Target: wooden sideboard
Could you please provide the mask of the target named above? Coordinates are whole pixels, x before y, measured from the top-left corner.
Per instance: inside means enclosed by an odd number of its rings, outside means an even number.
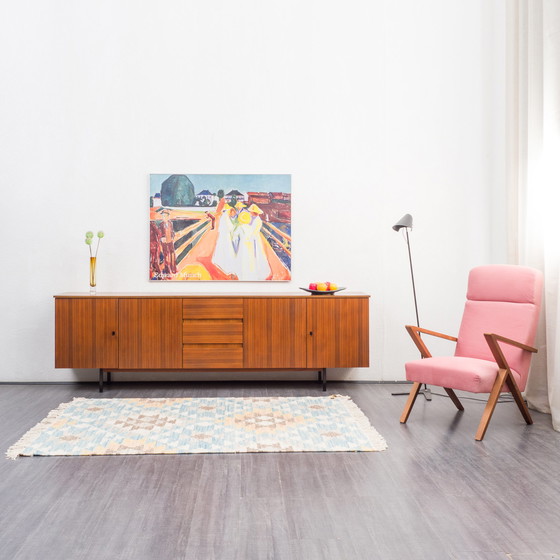
[[[212,371],[315,370],[326,391],[326,368],[369,367],[369,295],[354,293],[316,296],[293,294],[169,294],[111,293],[94,295],[69,293],[55,296],[55,368],[94,368],[99,370],[99,389],[103,392],[104,372],[109,382],[111,371]]]

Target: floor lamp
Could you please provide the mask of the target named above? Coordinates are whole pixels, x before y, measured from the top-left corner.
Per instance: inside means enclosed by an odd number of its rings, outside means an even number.
[[[413,268],[409,236],[409,230],[412,230],[413,223],[413,219],[410,214],[406,214],[393,226],[393,230],[397,231],[397,232],[404,228],[408,252],[411,276],[414,300],[416,319],[416,324],[419,328],[420,326],[416,293]],[[431,391],[425,383],[423,387],[419,392],[423,394],[427,401],[432,399]],[[392,395],[407,395],[410,393],[392,393]]]

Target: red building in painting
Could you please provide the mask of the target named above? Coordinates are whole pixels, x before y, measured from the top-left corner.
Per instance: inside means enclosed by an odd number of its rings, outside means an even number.
[[[264,212],[264,219],[268,222],[291,223],[291,193],[279,192],[247,192],[247,204],[256,204]]]

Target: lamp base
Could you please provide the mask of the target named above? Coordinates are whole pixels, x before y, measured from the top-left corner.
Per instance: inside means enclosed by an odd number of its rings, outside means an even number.
[[[432,399],[432,393],[430,387],[429,389],[425,383],[423,386],[424,387],[419,390],[419,394],[423,395],[427,401],[431,401]],[[399,393],[392,393],[392,396],[404,396],[404,395],[408,396],[410,392],[401,392]]]

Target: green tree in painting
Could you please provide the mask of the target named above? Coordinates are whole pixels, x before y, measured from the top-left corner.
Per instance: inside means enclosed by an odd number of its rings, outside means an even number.
[[[194,186],[190,180],[186,175],[171,175],[161,184],[161,200],[163,206],[172,207],[178,207],[193,206],[195,202],[195,197]]]

